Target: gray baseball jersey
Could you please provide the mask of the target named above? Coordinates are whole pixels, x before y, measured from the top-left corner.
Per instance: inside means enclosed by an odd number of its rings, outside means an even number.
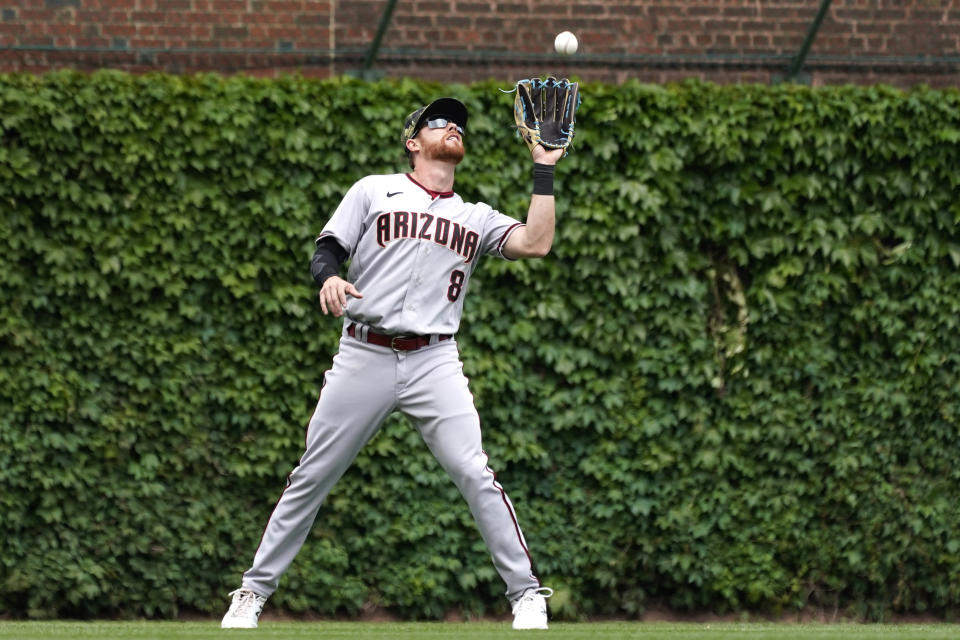
[[[455,334],[459,326],[466,289],[480,256],[486,254],[502,256],[502,249],[508,237],[522,223],[483,204],[465,203],[458,194],[433,192],[419,184],[408,174],[366,176],[352,186],[319,236],[333,236],[350,255],[351,262],[347,278],[363,295],[362,299],[349,298],[345,316],[387,334]]]

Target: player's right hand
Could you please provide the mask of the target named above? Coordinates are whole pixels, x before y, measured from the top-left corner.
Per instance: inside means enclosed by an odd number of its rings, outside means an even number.
[[[362,298],[363,296],[352,284],[344,280],[338,276],[332,276],[325,281],[318,295],[322,311],[325,315],[331,313],[336,317],[341,317],[347,305],[347,295],[357,298]]]

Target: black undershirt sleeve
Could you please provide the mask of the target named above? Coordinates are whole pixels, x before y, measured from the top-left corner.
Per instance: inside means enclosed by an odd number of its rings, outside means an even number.
[[[339,274],[342,265],[348,257],[347,251],[330,235],[317,240],[317,247],[311,261],[311,275],[320,288],[328,278]]]

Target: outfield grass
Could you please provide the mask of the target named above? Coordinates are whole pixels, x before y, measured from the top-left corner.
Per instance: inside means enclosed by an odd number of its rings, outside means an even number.
[[[914,624],[892,625],[842,624],[708,623],[553,623],[548,631],[517,632],[510,629],[509,623],[392,623],[264,622],[258,630],[220,630],[218,622],[20,622],[0,621],[0,640],[60,640],[93,638],[105,640],[221,640],[234,638],[264,640],[441,640],[491,640],[505,638],[549,638],[553,640],[611,640],[632,639],[653,640],[661,638],[669,640],[835,640],[845,639],[918,640],[960,638],[960,624]]]

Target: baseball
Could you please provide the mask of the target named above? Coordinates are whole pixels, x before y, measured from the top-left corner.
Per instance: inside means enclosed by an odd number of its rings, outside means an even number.
[[[557,52],[563,55],[572,55],[577,51],[578,45],[578,41],[575,35],[569,31],[563,31],[556,36],[554,44]]]

